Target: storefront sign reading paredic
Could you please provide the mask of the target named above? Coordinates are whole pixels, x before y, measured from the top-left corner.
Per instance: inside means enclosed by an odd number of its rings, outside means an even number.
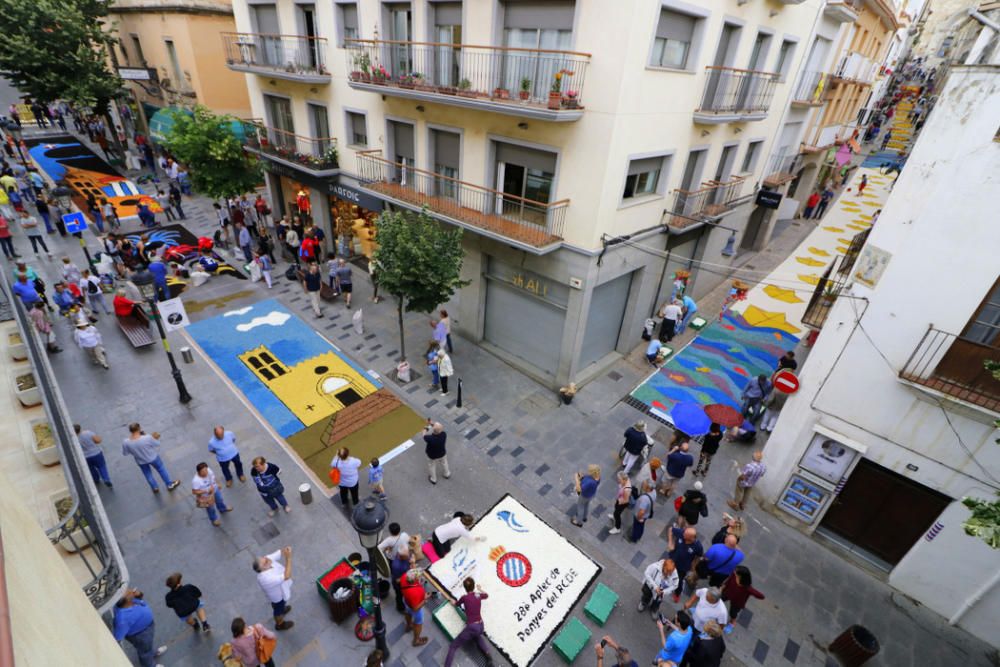
[[[341,182],[334,183],[328,182],[327,189],[329,195],[357,205],[370,211],[381,211],[383,208],[383,202],[379,199],[353,187],[348,186]]]
[[[438,584],[457,598],[464,594],[462,582],[471,575],[489,596],[481,608],[487,636],[515,667],[527,667],[548,644],[554,634],[601,571],[601,567],[569,541],[508,494],[482,516],[471,532],[477,539],[461,538],[453,544],[448,555],[431,565],[428,572]]]

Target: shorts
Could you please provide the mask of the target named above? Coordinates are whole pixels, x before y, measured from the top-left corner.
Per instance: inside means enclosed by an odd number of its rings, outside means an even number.
[[[280,617],[284,615],[286,611],[286,603],[284,599],[276,603],[272,602],[271,604],[274,618]]]
[[[202,609],[203,607],[203,603],[199,600],[198,606],[197,607],[195,611],[191,613],[180,617],[185,622],[190,618],[196,614],[197,610]]]
[[[412,610],[408,605],[404,603],[406,609],[406,613],[410,615],[413,624],[419,625],[423,625],[423,607],[417,610]]]
[[[350,283],[341,283],[340,288],[341,292],[344,293],[351,293],[352,291],[352,284]]]

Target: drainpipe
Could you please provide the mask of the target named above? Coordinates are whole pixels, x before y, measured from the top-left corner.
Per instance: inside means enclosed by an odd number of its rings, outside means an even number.
[[[11,627],[11,609],[7,592],[5,572],[5,561],[3,547],[2,532],[0,532],[0,665],[14,667],[13,641]]]
[[[970,8],[968,11],[968,15],[995,32],[1000,32],[1000,25],[981,13],[975,8]]]
[[[962,605],[948,620],[949,625],[957,625],[964,616],[984,597],[1000,582],[1000,570],[997,570],[989,580],[982,586],[969,598]]]

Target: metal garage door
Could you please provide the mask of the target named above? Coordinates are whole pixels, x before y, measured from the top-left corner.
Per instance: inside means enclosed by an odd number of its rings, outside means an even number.
[[[539,372],[551,377],[555,376],[559,361],[565,316],[565,310],[502,280],[491,278],[487,280],[484,337],[490,343],[537,368]]]
[[[624,314],[632,279],[632,272],[596,287],[592,296],[578,367],[582,369],[597,361],[616,348],[621,330]]]

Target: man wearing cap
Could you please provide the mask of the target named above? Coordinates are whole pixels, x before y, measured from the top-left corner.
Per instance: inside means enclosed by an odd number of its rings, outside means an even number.
[[[640,420],[630,427],[624,433],[624,455],[622,459],[622,468],[626,473],[630,473],[635,464],[641,460],[645,449],[652,444],[651,440],[646,432],[646,421]]]
[[[80,322],[74,334],[74,338],[79,347],[87,352],[93,363],[101,365],[105,370],[109,368],[107,361],[102,339],[100,332],[94,326],[88,322]]]

